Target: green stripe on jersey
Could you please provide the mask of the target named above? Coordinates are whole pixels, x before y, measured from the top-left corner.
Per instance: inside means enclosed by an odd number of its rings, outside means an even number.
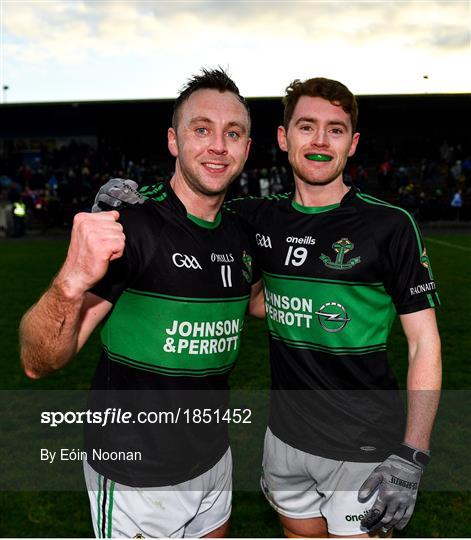
[[[420,261],[427,269],[431,280],[434,280],[431,264],[426,252],[425,246],[421,237],[419,229],[414,219],[409,212],[402,208],[365,194],[357,193],[356,195],[362,200],[367,203],[382,206],[393,208],[400,211],[406,215],[410,221],[413,227],[416,236],[419,253]]]
[[[220,224],[222,219],[221,214],[219,211],[214,221],[208,221],[198,217],[189,213],[187,213],[187,218],[189,219],[197,225],[203,228],[208,229],[213,229],[217,228]]]
[[[306,281],[302,278],[298,280],[292,277],[286,280],[263,274],[268,327],[270,331],[291,346],[313,347],[337,354],[352,354],[356,351],[384,350],[388,335],[396,314],[395,308],[390,297],[386,292],[384,286],[370,285],[362,283],[359,287],[338,282],[328,283],[322,281]]]
[[[309,214],[317,214],[321,213],[328,212],[335,209],[340,207],[340,203],[337,203],[329,205],[317,207],[307,206],[302,205],[294,200],[292,200],[292,207],[296,210],[302,213]]]
[[[168,368],[158,365],[152,365],[144,363],[134,359],[130,358],[111,352],[105,347],[105,349],[108,355],[113,361],[132,367],[146,371],[170,376],[182,376],[203,377],[213,375],[220,375],[229,372],[232,368],[232,364],[226,365],[219,368],[215,368],[203,370],[182,369],[174,368]]]
[[[382,206],[393,208],[400,211],[406,215],[409,219],[412,224],[416,237],[418,245],[419,251],[419,255],[422,256],[424,248],[419,230],[415,221],[408,211],[404,209],[368,195],[360,193],[355,194],[362,200],[367,203]]]
[[[273,333],[270,333],[271,337],[276,340],[283,342],[291,348],[307,350],[312,350],[338,356],[353,355],[364,355],[376,352],[381,352],[386,351],[386,344],[379,345],[365,348],[344,348],[346,349],[328,347],[324,347],[314,343],[298,342],[281,338]]]
[[[280,340],[291,346],[301,348],[308,348],[316,350],[338,354],[364,354],[372,352],[376,352],[382,350],[386,350],[386,343],[363,347],[325,347],[319,344],[296,340],[291,340],[286,338],[282,338],[273,332],[269,332],[273,339]]]
[[[183,297],[168,295],[157,293],[137,290],[129,288],[125,291],[128,293],[134,294],[142,296],[147,296],[182,302],[211,303],[221,303],[221,298],[203,298]],[[245,296],[224,298],[223,301],[224,303],[231,302],[238,302],[242,300],[248,300],[250,295],[243,295]]]
[[[290,276],[271,273],[264,271],[261,273],[272,278],[277,278],[282,280],[305,281],[322,283],[326,283],[339,284],[349,286],[356,286],[379,287],[383,287],[383,282],[374,282],[370,283],[366,282],[356,282],[340,280],[320,278],[301,276]]]
[[[233,365],[239,350],[239,341],[249,297],[206,302],[204,298],[200,303],[195,299],[186,299],[182,298],[178,301],[177,297],[149,296],[130,291],[124,291],[114,307],[101,332],[102,342],[110,357],[117,361],[152,371],[171,374],[175,372],[190,374],[197,376],[215,370],[219,372],[227,371]],[[133,331],[139,324],[139,331]]]

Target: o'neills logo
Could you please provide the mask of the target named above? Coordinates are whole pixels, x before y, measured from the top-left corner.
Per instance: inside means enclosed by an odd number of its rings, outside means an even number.
[[[366,517],[368,515],[369,511],[370,510],[368,510],[364,512],[364,513],[356,515],[347,515],[345,516],[345,520],[348,522],[353,522],[360,521]]]
[[[232,254],[233,253],[225,254],[220,254],[212,253],[211,256],[211,260],[212,262],[216,262],[229,263],[234,262],[234,258]]]
[[[410,290],[410,294],[413,295],[419,294],[425,292],[433,291],[436,289],[436,285],[434,281],[427,283],[419,285],[415,287],[411,287]]]
[[[301,238],[292,236],[286,238],[286,242],[289,243],[301,244],[308,245],[313,245],[316,243],[316,239],[313,237],[309,235],[308,235]]]

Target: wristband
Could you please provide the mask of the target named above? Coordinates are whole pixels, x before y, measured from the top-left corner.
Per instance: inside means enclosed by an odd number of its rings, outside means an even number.
[[[398,456],[415,464],[419,466],[423,469],[427,466],[431,458],[430,453],[422,451],[410,446],[405,443],[401,443],[394,453]]]

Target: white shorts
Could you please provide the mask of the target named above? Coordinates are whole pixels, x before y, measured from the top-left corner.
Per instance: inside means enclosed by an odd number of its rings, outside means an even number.
[[[123,485],[106,478],[94,471],[85,459],[84,464],[84,472],[90,503],[94,531],[97,538],[125,537],[130,538],[150,538],[165,537],[169,538],[202,537],[225,523],[230,518],[232,493],[232,456],[229,448],[219,462],[209,470],[196,478],[177,485],[157,488],[135,488]]]
[[[302,519],[322,517],[326,520],[329,533],[339,535],[356,535],[366,533],[360,527],[361,520],[374,503],[375,497],[363,504],[357,501],[358,491],[360,487],[378,463],[365,463],[338,461],[313,455],[294,448],[280,440],[268,428],[265,437],[261,486],[268,501],[279,514],[294,519]]]

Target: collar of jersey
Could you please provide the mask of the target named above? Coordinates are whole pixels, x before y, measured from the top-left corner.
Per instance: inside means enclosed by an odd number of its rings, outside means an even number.
[[[221,222],[222,217],[220,212],[218,212],[214,221],[207,221],[200,218],[189,213],[187,213],[187,218],[189,219],[197,225],[204,228],[209,229],[214,229],[218,227]]]
[[[328,212],[348,203],[355,195],[360,190],[349,182],[345,182],[349,189],[340,202],[330,205],[317,207],[305,206],[298,203],[292,199],[291,203],[293,208],[298,211],[307,214],[316,214],[326,212]]]
[[[301,205],[292,199],[292,207],[296,210],[303,213],[308,214],[316,214],[330,211],[335,209],[339,207],[340,203],[331,204],[331,205],[317,207],[305,206]]]
[[[220,224],[222,219],[221,212],[218,212],[214,221],[207,221],[197,217],[187,212],[185,207],[181,200],[178,198],[170,184],[170,180],[166,183],[166,187],[169,198],[178,212],[186,216],[187,218],[198,226],[208,229],[213,229],[217,228]]]

